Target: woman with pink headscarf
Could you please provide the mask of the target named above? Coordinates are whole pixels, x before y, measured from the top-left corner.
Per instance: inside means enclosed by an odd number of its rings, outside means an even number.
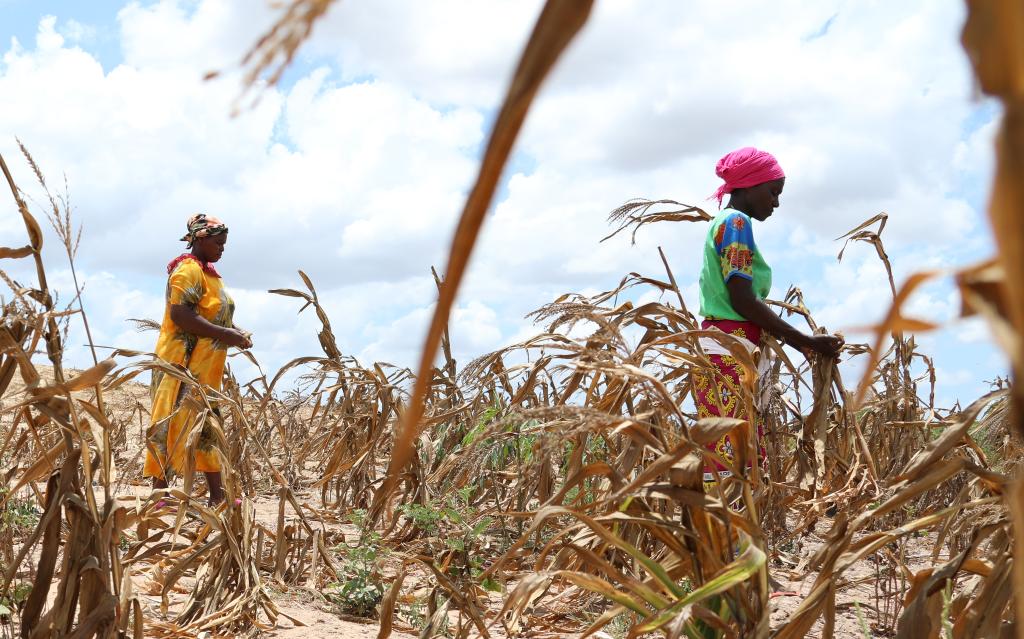
[[[725,155],[716,165],[716,174],[725,181],[714,194],[720,207],[725,196],[729,196],[728,203],[711,222],[705,242],[699,288],[702,329],[717,329],[735,336],[751,351],[759,345],[764,331],[809,355],[813,353],[835,358],[843,345],[843,339],[833,335],[810,335],[801,332],[780,318],[763,302],[770,292],[772,272],[754,240],[753,221],[765,222],[778,206],[785,182],[784,172],[772,154],[750,147],[746,147]],[[698,418],[720,416],[747,419],[745,402],[739,388],[740,366],[720,340],[701,339],[702,348],[717,369],[714,375],[694,375],[694,381]],[[734,443],[728,434],[707,447],[731,466],[734,458]],[[704,469],[704,484],[732,474],[732,470],[724,464],[716,462]],[[761,436],[761,425],[755,415],[756,433]]]

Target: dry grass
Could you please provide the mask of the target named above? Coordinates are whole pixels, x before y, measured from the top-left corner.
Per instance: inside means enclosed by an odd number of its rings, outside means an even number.
[[[76,319],[55,304],[46,283],[40,227],[2,163],[29,240],[25,248],[0,249],[2,258],[35,260],[37,283],[13,289],[0,330],[0,389],[4,397],[0,460],[8,485],[3,512],[34,501],[40,509],[39,521],[0,529],[4,577],[0,628],[29,637],[244,635],[272,628],[280,617],[274,590],[328,591],[339,605],[379,617],[382,638],[397,624],[426,636],[536,636],[593,633],[605,627],[622,634],[706,637],[833,635],[842,591],[869,581],[875,593],[867,611],[874,633],[904,637],[1003,637],[1015,632],[1014,586],[1024,589],[1024,568],[1012,563],[1024,521],[1024,492],[1006,470],[1015,470],[1024,401],[1019,385],[1006,383],[967,407],[944,410],[934,404],[935,369],[909,333],[932,327],[900,312],[909,294],[932,274],[915,275],[898,288],[890,273],[893,304],[868,345],[847,345],[846,356],[868,360],[864,378],[849,384],[833,360],[794,361],[773,339],[752,355],[727,335],[702,330],[687,308],[666,260],[663,276],[630,274],[611,290],[595,296],[566,295],[532,314],[541,328],[535,337],[458,367],[452,358],[446,319],[491,197],[519,128],[546,73],[586,20],[589,3],[549,0],[523,54],[459,225],[444,279],[437,277],[440,298],[417,373],[383,363],[367,365],[342,354],[312,282],[300,271],[304,288],[272,291],[302,300],[320,318],[322,355],[298,357],[277,372],[242,385],[228,373],[222,392],[200,387],[187,371],[138,355],[119,369],[111,359],[69,378],[63,372],[61,323]],[[985,315],[1013,361],[1015,380],[1024,370],[1024,236],[1015,220],[1024,203],[1024,12],[1017,4],[972,3],[965,41],[984,89],[1007,102],[992,215],[1000,253],[990,262],[958,273],[966,311]],[[191,472],[171,494],[183,504],[173,519],[154,511],[158,497],[118,497],[133,471],[115,472],[147,419],[143,402],[109,405],[103,400],[155,367],[180,379],[189,389],[186,405],[214,424],[224,461],[228,506],[209,510],[195,499]],[[696,418],[688,411],[697,378],[716,374],[697,340],[717,339],[745,371],[736,391],[752,411],[754,393],[762,393],[769,464],[703,489],[701,469],[714,456],[703,445],[730,431],[739,443],[737,469],[758,455],[747,421]],[[256,74],[276,60],[288,61],[329,2],[295,2],[255,50]],[[706,213],[670,200],[630,202],[611,213],[616,233],[660,221],[704,220]],[[772,625],[770,570],[810,576],[811,590],[787,619]],[[888,271],[882,213],[840,238],[871,243]],[[798,289],[791,289],[775,307],[819,330]],[[70,259],[77,241],[67,208],[50,199]],[[276,526],[257,519],[252,499],[263,494],[277,503]],[[162,614],[143,613],[138,584],[164,599]],[[931,550],[924,561],[909,559],[908,544],[924,531]],[[626,300],[633,288],[658,290],[661,301],[636,306]],[[298,391],[280,392],[279,380],[296,367],[303,372]],[[43,347],[54,377],[46,382],[30,357]],[[819,529],[826,542],[811,553],[793,547]],[[768,355],[777,356],[766,378],[754,372]],[[189,598],[173,606],[169,596],[183,590]],[[1000,441],[1001,465],[988,458]],[[12,391],[16,372],[26,390]],[[446,362],[433,366],[439,348]]]

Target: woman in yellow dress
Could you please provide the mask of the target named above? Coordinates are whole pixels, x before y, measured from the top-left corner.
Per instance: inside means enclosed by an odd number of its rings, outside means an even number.
[[[214,266],[223,255],[228,235],[228,227],[217,218],[198,213],[187,221],[188,232],[182,239],[192,251],[181,255],[169,263],[165,311],[155,352],[164,361],[187,368],[202,386],[220,391],[228,347],[250,348],[252,344],[248,335],[233,324],[234,304]],[[181,404],[187,388],[175,378],[155,370],[151,381],[152,419],[148,436],[144,475],[153,478],[154,489],[167,488],[169,479],[183,472],[189,437],[196,427],[201,428],[196,446],[194,469],[206,475],[209,492],[209,503],[214,506],[224,500],[220,460],[207,424],[197,424],[198,413]]]

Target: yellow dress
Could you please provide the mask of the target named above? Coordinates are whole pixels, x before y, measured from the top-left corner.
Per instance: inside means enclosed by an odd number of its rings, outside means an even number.
[[[186,367],[203,386],[220,391],[228,346],[210,338],[201,338],[181,330],[170,318],[171,305],[182,304],[194,308],[200,316],[218,326],[233,327],[234,302],[228,294],[220,278],[205,270],[196,259],[183,256],[173,268],[167,283],[165,311],[156,348],[156,355],[166,362]],[[177,379],[154,369],[152,374],[151,389],[152,408],[144,475],[148,477],[166,477],[182,473],[190,433],[197,427],[203,428],[196,447],[195,470],[202,472],[218,472],[221,468],[213,437],[204,424],[197,424],[197,412],[180,405],[185,390]]]

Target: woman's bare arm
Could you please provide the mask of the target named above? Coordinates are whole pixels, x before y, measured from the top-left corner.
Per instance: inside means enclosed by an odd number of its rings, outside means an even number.
[[[747,278],[734,276],[726,283],[732,306],[743,317],[780,338],[785,342],[801,350],[810,349],[833,358],[838,354],[844,343],[840,337],[832,335],[809,335],[801,332],[780,318],[760,299],[753,293],[751,281]]]
[[[198,314],[193,307],[181,304],[175,304],[170,306],[170,318],[176,325],[184,331],[198,336],[217,340],[229,346],[240,348],[251,348],[251,341],[238,329],[221,327],[210,322]]]

